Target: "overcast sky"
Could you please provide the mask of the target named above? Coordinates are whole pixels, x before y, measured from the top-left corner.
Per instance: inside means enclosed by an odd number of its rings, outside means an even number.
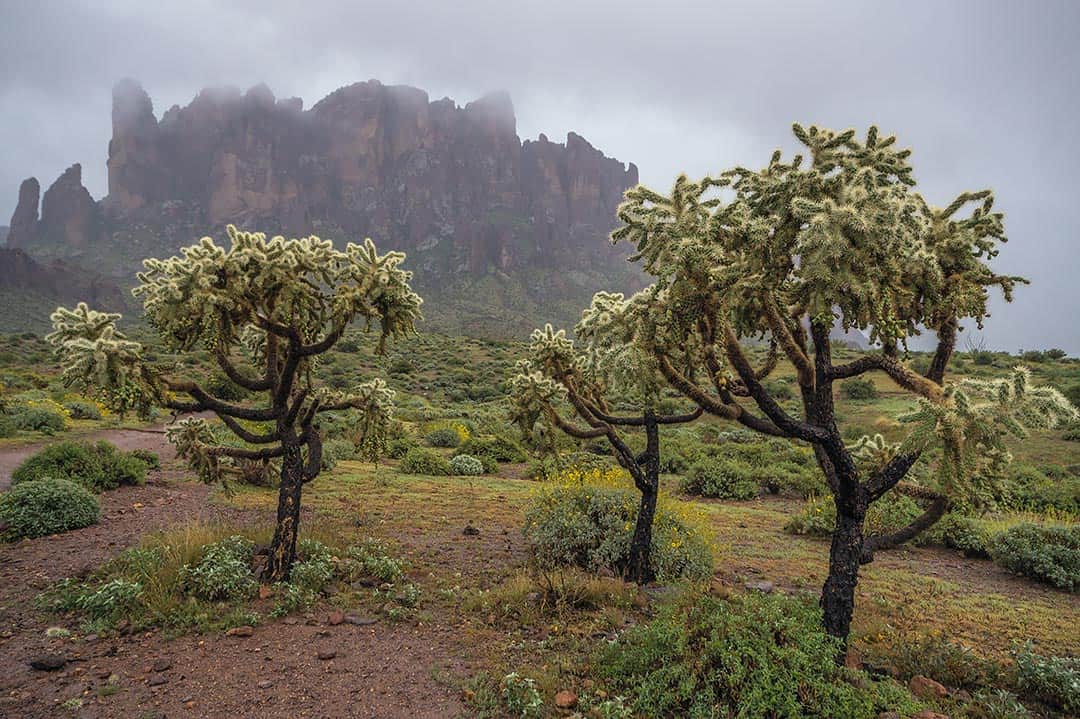
[[[173,104],[187,104],[202,86],[268,84],[278,97],[301,96],[307,108],[336,87],[370,78],[424,88],[434,100],[447,95],[462,104],[492,89],[511,92],[522,139],[545,133],[555,141],[573,129],[609,155],[638,164],[643,182],[666,189],[681,170],[695,177],[739,164],[763,165],[774,147],[793,148],[790,123],[862,128],[873,122],[914,149],[913,162],[923,193],[941,205],[963,190],[994,188],[1010,234],[996,269],[1032,278],[1011,306],[997,300],[983,336],[989,346],[1010,349],[1058,346],[1080,355],[1079,212],[1080,3],[1068,0],[888,2],[602,2],[484,0],[365,2],[253,2],[198,0],[185,2],[0,0],[0,224],[8,224],[21,179],[36,175],[45,189],[73,161],[83,163],[85,184],[96,199],[105,193],[111,86],[123,76],[136,77],[152,96],[157,116]]]

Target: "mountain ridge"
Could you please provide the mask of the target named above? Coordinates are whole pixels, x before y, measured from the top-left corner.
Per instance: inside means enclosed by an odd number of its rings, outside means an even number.
[[[114,89],[108,160],[108,195],[96,202],[82,184],[80,164],[72,164],[43,194],[36,178],[23,181],[6,243],[46,263],[55,259],[103,273],[124,287],[132,284],[143,257],[170,255],[204,235],[219,237],[225,224],[288,236],[315,234],[337,241],[355,241],[370,235],[381,249],[402,249],[440,329],[488,335],[521,336],[523,321],[573,323],[596,289],[634,290],[641,278],[625,260],[627,249],[606,242],[624,191],[638,182],[637,167],[606,156],[575,132],[562,144],[545,137],[521,141],[511,98],[504,92],[491,93],[460,107],[447,98],[431,101],[423,90],[371,81],[341,87],[305,110],[299,98],[277,99],[265,84],[242,92],[234,88],[205,88],[186,107],[173,106],[156,118],[149,94],[134,80],[122,80]],[[455,316],[454,309],[477,305],[472,289],[486,293],[479,306],[507,318]]]

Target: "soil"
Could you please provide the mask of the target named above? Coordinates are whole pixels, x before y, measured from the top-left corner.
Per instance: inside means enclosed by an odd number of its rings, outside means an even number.
[[[109,429],[91,437],[108,440],[126,449],[147,448],[162,455],[164,469],[152,473],[146,486],[102,493],[102,520],[98,525],[66,534],[0,546],[0,688],[0,717],[32,719],[70,715],[89,718],[260,717],[331,717],[435,719],[460,716],[464,710],[457,691],[434,677],[462,675],[463,665],[452,625],[425,622],[422,627],[380,621],[371,625],[329,624],[326,609],[303,618],[273,620],[254,628],[251,636],[197,635],[168,641],[157,632],[98,639],[90,636],[76,640],[48,639],[49,618],[34,608],[32,598],[52,582],[68,576],[80,576],[133,543],[145,532],[192,520],[266,521],[262,515],[208,502],[211,487],[184,481],[161,434]],[[10,480],[10,471],[36,447],[22,447],[0,452],[0,484]],[[47,671],[31,668],[30,662],[45,656],[60,656],[67,660],[61,670]],[[79,697],[83,702],[78,711],[63,709],[59,704]]]

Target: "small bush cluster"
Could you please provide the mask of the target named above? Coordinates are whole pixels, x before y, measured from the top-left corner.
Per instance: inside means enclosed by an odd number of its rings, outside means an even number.
[[[11,421],[16,429],[26,431],[34,431],[49,435],[63,432],[67,427],[67,420],[61,413],[41,408],[28,408],[13,414]]]
[[[486,456],[498,462],[516,463],[525,462],[527,458],[525,450],[515,442],[505,437],[486,437],[472,436],[463,442],[460,447],[461,452],[480,457]]]
[[[388,441],[385,448],[385,455],[390,458],[395,459],[402,459],[412,449],[419,447],[419,445],[412,437],[401,437]]]
[[[591,572],[605,568],[619,575],[626,566],[639,504],[640,495],[621,469],[583,471],[569,470],[542,486],[534,496],[526,514],[524,532],[534,564],[543,569],[576,566]],[[650,557],[653,570],[659,581],[671,581],[681,578],[702,579],[712,575],[713,555],[706,522],[692,512],[688,505],[670,500],[661,495],[655,515]]]
[[[123,552],[91,574],[86,581],[63,579],[37,598],[40,606],[51,612],[78,612],[98,631],[108,630],[120,619],[128,620],[133,628],[162,627],[170,634],[257,623],[261,617],[247,608],[259,586],[255,572],[257,544],[265,536],[233,528],[190,524],[175,530],[148,536],[140,546]],[[288,581],[272,586],[272,617],[307,609],[336,584],[370,586],[379,602],[391,606],[386,613],[392,617],[418,604],[421,591],[405,579],[403,564],[377,542],[335,548],[306,536],[298,542],[297,556]]]
[[[1041,526],[1025,522],[990,538],[987,549],[993,560],[1011,571],[1071,592],[1080,591],[1080,525],[1066,527],[1052,526]]]
[[[429,432],[425,437],[425,441],[430,447],[445,448],[457,448],[461,442],[461,438],[455,430],[451,428],[440,428]]]
[[[865,378],[854,378],[842,382],[840,386],[844,397],[851,400],[869,400],[876,399],[878,395],[876,388],[872,380]]]
[[[442,476],[450,475],[452,471],[450,463],[445,456],[431,449],[420,447],[415,447],[407,452],[401,462],[400,468],[405,473],[421,475]]]
[[[708,597],[691,596],[665,609],[651,623],[631,629],[598,655],[597,668],[619,694],[626,693],[637,716],[709,719],[716,717],[844,717],[850,719],[873,719],[883,709],[910,715],[919,709],[917,702],[900,686],[890,681],[875,683],[861,673],[857,681],[846,681],[851,671],[836,665],[837,644],[821,627],[820,609],[810,602],[774,595],[753,594],[726,601]]]
[[[547,481],[557,478],[563,473],[569,471],[587,472],[593,470],[610,470],[616,465],[610,457],[603,457],[589,452],[579,451],[560,456],[553,456],[549,455],[539,459],[531,460],[526,467],[525,476],[530,479],[538,481]]]
[[[12,474],[12,485],[44,478],[66,479],[78,483],[95,492],[114,489],[122,485],[142,485],[149,465],[152,461],[145,455],[122,452],[113,445],[104,441],[93,443],[73,441],[63,441],[48,446],[26,459]]]
[[[67,402],[64,406],[69,415],[72,419],[83,419],[96,420],[101,419],[102,415],[100,407],[96,403],[78,400]]]
[[[759,492],[759,485],[752,467],[744,462],[728,458],[716,457],[702,460],[691,467],[688,474],[682,481],[681,488],[685,493],[723,499],[746,500],[756,497]]]
[[[204,547],[202,557],[192,564],[185,565],[181,572],[181,581],[192,596],[209,601],[233,601],[251,597],[257,588],[257,583],[250,570],[255,544],[249,539],[234,535]]]
[[[11,541],[59,533],[92,525],[99,521],[100,509],[97,499],[81,485],[64,479],[43,478],[15,485],[8,491],[0,494],[0,539]]]
[[[1018,686],[1022,691],[1073,715],[1080,714],[1080,657],[1047,657],[1034,653],[1030,646],[1025,646],[1016,653],[1015,658]]]
[[[460,454],[451,458],[449,462],[450,473],[454,475],[463,476],[475,476],[485,474],[485,468],[484,464],[480,459],[467,454]]]

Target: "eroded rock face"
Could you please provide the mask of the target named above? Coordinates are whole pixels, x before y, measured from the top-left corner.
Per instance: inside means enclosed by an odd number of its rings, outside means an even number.
[[[512,271],[535,263],[603,266],[617,255],[604,241],[623,191],[637,182],[637,168],[608,158],[572,132],[563,146],[546,140],[520,143],[512,102],[506,93],[492,93],[460,108],[448,99],[431,102],[425,92],[412,87],[386,86],[374,80],[340,88],[304,112],[298,99],[278,100],[264,84],[242,93],[234,89],[205,89],[187,107],[170,109],[156,122],[148,95],[132,81],[121,82],[114,91],[113,136],[109,150],[109,195],[105,202],[113,223],[136,220],[164,223],[179,214],[203,233],[228,223],[288,234],[319,233],[345,241],[371,236],[381,245],[429,254],[433,270]]]
[[[449,99],[431,101],[423,90],[368,81],[340,88],[305,111],[299,98],[278,100],[264,84],[243,92],[230,88],[204,89],[185,107],[173,106],[156,119],[149,95],[135,81],[125,80],[114,87],[107,197],[96,205],[82,186],[80,165],[73,165],[44,193],[39,221],[36,180],[24,182],[9,238],[9,246],[26,248],[37,256],[70,259],[127,281],[141,257],[169,255],[203,235],[219,236],[225,224],[292,236],[315,234],[343,243],[371,236],[381,249],[404,249],[421,291],[453,287],[487,276],[516,283],[508,301],[546,307],[550,298],[585,303],[595,289],[629,289],[625,247],[613,248],[607,241],[623,192],[638,182],[637,168],[607,157],[573,132],[562,145],[542,137],[522,143],[517,136],[514,109],[507,93],[493,93],[460,107]]]
[[[7,235],[7,246],[13,248],[26,246],[36,240],[39,215],[40,186],[36,178],[31,177],[23,181],[20,186],[18,201],[10,223]]]

